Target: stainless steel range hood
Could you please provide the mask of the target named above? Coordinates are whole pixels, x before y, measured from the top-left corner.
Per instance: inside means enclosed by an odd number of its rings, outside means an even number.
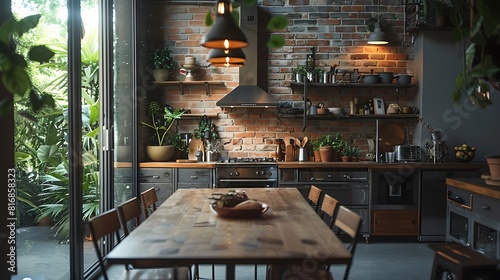
[[[280,103],[267,93],[268,58],[268,50],[266,45],[270,35],[265,27],[269,17],[264,11],[260,10],[256,4],[249,7],[242,4],[240,14],[240,27],[248,39],[249,46],[243,49],[246,56],[245,66],[239,68],[239,86],[238,86],[215,104],[220,107],[258,107],[262,108],[273,107],[278,107]]]

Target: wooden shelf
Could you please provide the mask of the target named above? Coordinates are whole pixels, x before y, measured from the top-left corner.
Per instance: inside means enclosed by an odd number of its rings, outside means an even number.
[[[323,87],[346,88],[391,88],[395,89],[400,88],[409,88],[417,86],[414,84],[394,84],[396,83],[388,84],[384,84],[380,83],[376,84],[352,83],[315,83],[309,82],[308,81],[307,86],[316,87]],[[305,83],[291,82],[290,81],[290,86],[298,87],[299,86],[303,86],[304,84]]]
[[[214,118],[218,117],[218,114],[216,113],[211,113],[209,114],[183,114],[180,119],[196,119],[204,116],[205,115],[210,118]]]
[[[181,91],[181,94],[184,94],[184,86],[197,85],[201,85],[205,86],[206,95],[210,95],[210,86],[213,85],[220,85],[225,86],[225,83],[221,81],[159,81],[155,83],[160,86],[179,86]]]
[[[382,119],[416,119],[420,116],[417,114],[383,114],[377,115],[373,114],[367,115],[350,115],[334,116],[330,114],[324,115],[308,115],[306,116],[308,120],[351,120]],[[303,119],[304,115],[302,114],[280,114],[279,117],[286,119]]]

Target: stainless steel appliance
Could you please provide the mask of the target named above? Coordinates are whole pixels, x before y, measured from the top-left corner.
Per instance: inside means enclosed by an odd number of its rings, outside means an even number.
[[[258,188],[267,187],[278,187],[278,165],[274,158],[230,158],[219,160],[216,165],[216,188],[243,188],[260,187]]]
[[[394,149],[395,155],[395,160],[401,162],[406,162],[404,161],[412,162],[416,162],[421,160],[421,150],[420,146],[412,145],[395,145]]]

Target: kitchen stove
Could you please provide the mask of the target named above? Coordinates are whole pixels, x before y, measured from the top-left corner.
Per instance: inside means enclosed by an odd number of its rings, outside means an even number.
[[[278,187],[278,165],[274,158],[228,158],[219,160],[216,165],[216,188],[240,188],[263,187]]]

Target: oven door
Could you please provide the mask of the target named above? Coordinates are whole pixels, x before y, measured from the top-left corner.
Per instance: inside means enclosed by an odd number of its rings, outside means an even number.
[[[216,184],[216,188],[236,188],[234,189],[241,188],[266,188],[277,187],[278,183],[276,179],[222,179],[222,178],[217,180]]]

